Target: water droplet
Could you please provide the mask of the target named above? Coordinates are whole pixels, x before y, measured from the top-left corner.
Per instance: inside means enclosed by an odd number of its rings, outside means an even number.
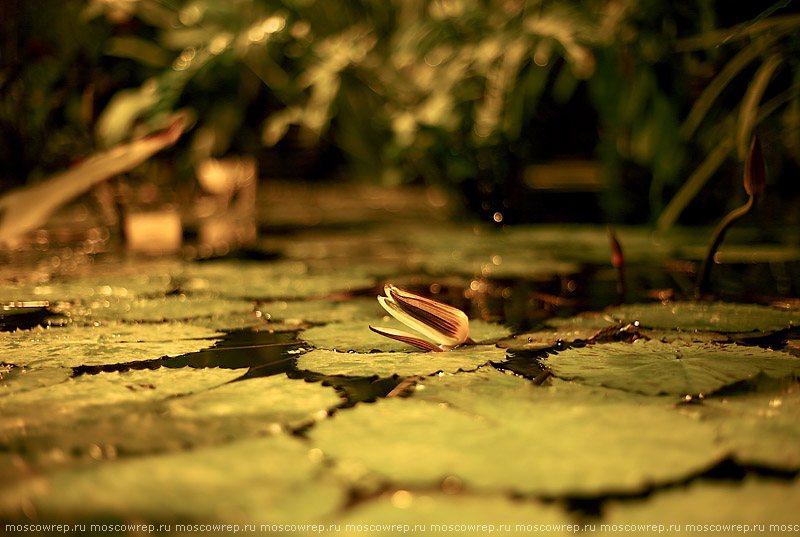
[[[100,446],[96,444],[92,444],[89,448],[88,453],[90,457],[96,460],[101,460],[103,457],[103,452]]]
[[[322,450],[318,448],[313,448],[309,450],[308,455],[309,460],[315,463],[323,462],[325,456]]]
[[[405,490],[398,490],[392,494],[391,501],[392,505],[397,508],[401,509],[405,509],[409,508],[412,504],[414,499],[413,495],[409,492]]]

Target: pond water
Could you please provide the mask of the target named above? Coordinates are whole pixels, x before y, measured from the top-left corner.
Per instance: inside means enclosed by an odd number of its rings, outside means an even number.
[[[800,353],[797,300],[800,265],[794,244],[762,230],[733,232],[712,272],[712,292],[720,301],[689,302],[706,234],[696,229],[658,236],[640,227],[616,230],[625,255],[624,294],[619,293],[605,226],[502,227],[450,222],[421,205],[407,204],[410,214],[367,196],[367,213],[354,214],[351,203],[310,222],[266,221],[259,244],[198,260],[196,247],[173,257],[131,257],[112,250],[77,257],[79,247],[56,243],[36,252],[10,253],[0,298],[6,305],[0,335],[0,518],[16,521],[147,521],[172,526],[182,521],[245,524],[325,522],[329,534],[345,534],[336,524],[445,523],[593,524],[792,521],[800,494]],[[466,311],[474,345],[428,354],[370,331],[369,325],[409,329],[389,318],[376,299],[387,282]],[[750,511],[722,508],[746,504]]]

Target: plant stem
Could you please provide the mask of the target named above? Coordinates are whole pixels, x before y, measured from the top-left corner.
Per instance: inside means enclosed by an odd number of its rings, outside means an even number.
[[[709,247],[698,274],[695,287],[695,298],[699,300],[703,297],[707,283],[713,259],[719,246],[722,241],[727,230],[731,224],[751,211],[755,204],[757,196],[751,195],[746,203],[742,206],[731,211],[720,223],[717,227],[710,243]]]

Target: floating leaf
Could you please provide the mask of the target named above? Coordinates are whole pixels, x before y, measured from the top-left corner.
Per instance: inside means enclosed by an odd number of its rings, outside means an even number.
[[[759,305],[716,302],[676,302],[665,304],[658,303],[648,304],[635,304],[606,310],[604,317],[610,322],[632,323],[638,321],[643,327],[662,329],[667,329],[713,331],[727,333],[760,331],[765,332],[787,329],[800,324],[800,311],[786,310]]]
[[[528,381],[485,368],[476,372],[428,378],[410,399],[388,399],[350,409],[318,424],[310,433],[312,443],[336,461],[346,461],[350,468],[371,470],[404,487],[436,485],[450,475],[459,478],[468,490],[512,491],[540,495],[593,495],[614,492],[639,492],[652,485],[680,480],[717,462],[721,455],[714,444],[713,428],[682,415],[664,399],[612,393],[567,385],[550,388],[535,387]]]
[[[771,529],[773,524],[777,527],[792,527],[797,524],[796,509],[797,500],[800,495],[800,480],[780,481],[748,477],[742,482],[722,481],[718,482],[696,481],[684,487],[677,487],[658,492],[643,501],[611,501],[604,505],[604,515],[600,523],[616,528],[625,527],[630,524],[664,524],[666,532],[672,523],[688,532],[687,524],[695,524],[700,528],[729,535],[741,535],[747,527],[752,531],[760,531],[760,527],[754,527],[755,524],[763,524],[766,532],[781,531]]]
[[[651,340],[638,340],[631,343],[616,343],[598,344],[572,348],[552,354],[544,362],[551,372],[558,377],[592,385],[628,390],[651,395],[662,394],[685,395],[709,394],[727,385],[747,379],[763,371],[770,376],[780,378],[800,373],[800,360],[786,353],[732,344],[698,343],[679,341],[668,343]]]
[[[234,436],[235,427],[221,429],[225,422],[212,423],[168,418],[163,402],[175,396],[201,392],[228,382],[242,375],[242,370],[211,368],[162,368],[158,369],[103,373],[73,377],[59,383],[15,393],[13,397],[0,397],[0,410],[5,418],[0,425],[0,442],[33,460],[37,466],[60,465],[75,457],[101,458],[123,453],[174,450],[187,445],[209,443]],[[94,451],[105,448],[114,455]],[[248,436],[253,434],[247,431],[239,436]]]
[[[180,397],[157,397],[155,391],[149,394],[156,398],[126,398],[101,404],[86,405],[78,409],[41,416],[36,415],[45,403],[32,403],[20,406],[9,404],[7,428],[0,428],[3,444],[22,454],[27,464],[40,470],[84,462],[90,459],[112,458],[184,450],[190,447],[218,444],[300,428],[328,416],[328,411],[340,405],[342,401],[333,388],[291,379],[281,375],[211,386]],[[169,380],[173,378],[179,383],[185,380],[179,372],[189,370],[162,368],[162,375],[141,375],[138,380]],[[146,381],[125,386],[134,393],[151,389]],[[76,405],[68,401],[67,407]]]
[[[154,262],[127,263],[119,261],[113,265],[96,263],[91,266],[104,276],[95,275],[80,277],[18,284],[9,282],[0,287],[0,300],[5,302],[24,301],[76,302],[98,300],[132,300],[138,295],[163,295],[171,289],[172,280],[170,273],[180,271],[180,265],[176,263]]]
[[[142,523],[200,523],[223,522],[232,524],[297,523],[312,523],[337,510],[345,501],[344,489],[324,479],[319,479],[320,464],[309,459],[307,445],[296,439],[280,435],[271,437],[241,441],[218,447],[209,447],[186,452],[96,463],[89,467],[51,472],[45,479],[31,477],[0,489],[0,517],[5,521],[30,521],[25,514],[34,508],[39,522],[83,522],[92,521]]]
[[[100,365],[156,359],[165,356],[176,356],[209,347],[218,341],[219,333],[203,327],[177,323],[163,323],[158,325],[109,323],[105,324],[84,326],[73,324],[60,327],[37,328],[0,335],[0,362],[29,367],[76,367],[82,365]]]
[[[241,299],[229,299],[212,296],[172,294],[154,298],[135,297],[131,299],[105,298],[90,300],[74,305],[56,307],[53,311],[66,314],[75,319],[81,320],[104,321],[164,321],[195,320],[206,317],[215,318],[237,314],[252,313],[255,321],[253,302]]]
[[[280,376],[253,378],[227,384],[192,395],[171,400],[168,405],[170,415],[177,418],[223,418],[227,420],[256,417],[261,421],[294,428],[326,416],[328,411],[343,402],[333,388]]]
[[[278,320],[288,324],[294,324],[299,327],[307,323],[314,324],[319,324],[335,322],[360,320],[367,323],[380,319],[385,313],[377,301],[373,298],[357,298],[349,300],[336,302],[327,300],[285,301],[270,302],[259,304],[258,308],[264,315],[268,315],[270,320]]]
[[[566,535],[578,527],[557,505],[528,500],[514,500],[501,496],[455,494],[456,489],[451,494],[392,490],[373,500],[362,502],[335,519],[335,524],[376,525],[398,524],[401,531],[408,524],[412,532],[416,524],[433,531],[438,527],[443,534],[463,533],[468,534],[503,532],[501,525],[507,525],[516,533],[519,524],[526,530],[536,525],[549,535]],[[459,487],[461,481],[456,478],[445,479],[443,486],[446,490]]]
[[[65,381],[73,374],[73,370],[69,368],[57,367],[53,367],[37,368],[30,370],[26,368],[15,367],[12,371],[3,374],[0,378],[0,398],[14,394],[42,388]]]
[[[505,360],[505,350],[486,345],[466,346],[452,351],[440,352],[392,352],[370,353],[346,353],[327,350],[315,350],[297,357],[297,367],[302,370],[308,370],[327,375],[339,375],[369,377],[374,375],[379,377],[427,375],[442,371],[454,373],[460,370],[466,371],[475,369],[491,361],[499,362]]]
[[[321,296],[339,291],[349,291],[374,285],[374,278],[358,270],[346,271],[327,271],[323,273],[312,273],[306,263],[295,261],[287,261],[266,263],[262,262],[212,261],[188,266],[181,276],[181,288],[190,291],[207,291],[212,290],[222,296],[234,298],[285,299]]]
[[[800,427],[800,391],[795,383],[788,391],[776,393],[763,393],[710,399],[698,408],[698,415],[702,418],[718,428],[719,441],[722,448],[729,450],[736,460],[745,465],[755,465],[792,470],[800,470]]]
[[[81,375],[43,389],[31,390],[16,394],[13,398],[5,398],[0,401],[5,415],[24,415],[29,423],[38,420],[50,420],[61,419],[80,412],[85,407],[96,405],[111,405],[121,402],[157,400],[180,394],[189,394],[226,383],[242,375],[242,370],[214,368],[169,368],[163,367],[153,370],[135,370],[123,372],[111,372],[94,375]]]

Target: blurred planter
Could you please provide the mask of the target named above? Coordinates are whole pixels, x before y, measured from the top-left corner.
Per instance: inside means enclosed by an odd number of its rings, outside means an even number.
[[[257,189],[257,167],[255,159],[251,157],[230,156],[220,159],[208,158],[200,162],[196,167],[196,176],[203,193],[195,201],[193,209],[194,215],[197,219],[199,248],[209,254],[223,255],[232,249],[242,245],[251,244],[257,239],[255,200]]]
[[[124,215],[123,220],[123,225],[126,247],[129,252],[153,255],[160,255],[177,253],[181,249],[183,236],[183,228],[179,211],[174,208],[167,207],[159,210],[142,212],[131,212]]]

